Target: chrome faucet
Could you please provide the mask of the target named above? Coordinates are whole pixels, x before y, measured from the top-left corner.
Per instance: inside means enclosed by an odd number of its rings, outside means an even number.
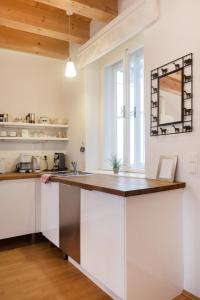
[[[75,175],[79,174],[78,173],[77,166],[77,161],[72,161],[71,163],[73,167],[74,176]]]

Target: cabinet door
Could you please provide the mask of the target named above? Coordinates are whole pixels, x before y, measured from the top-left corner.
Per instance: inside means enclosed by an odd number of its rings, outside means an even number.
[[[36,224],[35,223],[36,233],[42,232],[41,231],[41,186],[40,179],[36,179],[35,181],[36,183],[36,187],[35,194],[36,192],[35,198],[36,208],[35,212],[36,210],[36,216],[35,220]]]
[[[58,247],[59,247],[59,183],[49,183],[47,184],[42,184],[41,187],[41,224],[42,234],[49,240]]]
[[[102,284],[105,286],[117,296],[124,299],[124,290],[125,242],[124,231],[125,233],[124,214],[124,198],[108,194],[92,191],[81,190],[81,265],[85,270]]]
[[[59,191],[60,196],[59,198],[60,206],[59,204],[60,212],[59,219],[60,229],[60,249],[66,254],[80,264],[80,188],[78,187],[71,186],[64,184],[60,184]]]
[[[4,181],[0,182],[0,193],[1,191],[0,200],[0,239],[8,238],[22,235],[34,233],[35,231],[35,180],[16,180]]]

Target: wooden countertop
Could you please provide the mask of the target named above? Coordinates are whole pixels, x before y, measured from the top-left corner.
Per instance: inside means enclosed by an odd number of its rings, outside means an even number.
[[[12,172],[14,173],[10,173],[0,174],[0,181],[5,180],[12,180],[23,179],[40,178],[42,174],[33,172],[31,173],[22,173]]]
[[[90,190],[94,190],[98,191],[112,194],[124,197],[126,197],[145,194],[158,192],[177,189],[184,188],[186,184],[178,182],[174,183],[164,182],[151,179],[135,178],[121,176],[117,176],[98,174],[94,174],[92,175],[72,177],[52,177],[51,180],[53,182],[57,182],[71,185],[79,187],[85,189]]]
[[[145,194],[158,192],[177,189],[184,188],[186,184],[180,182],[172,183],[159,181],[151,179],[136,178],[132,177],[118,176],[98,174],[91,175],[80,176],[58,177],[51,177],[51,181],[76,186],[85,189],[90,190],[94,190],[98,191],[112,194],[124,197],[126,197]],[[9,173],[5,174],[0,174],[0,181],[3,180],[30,179],[28,178],[40,178],[41,174],[39,173]]]

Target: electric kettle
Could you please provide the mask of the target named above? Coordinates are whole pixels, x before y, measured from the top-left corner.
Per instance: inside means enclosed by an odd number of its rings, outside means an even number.
[[[33,156],[33,168],[34,172],[40,172],[41,170],[40,160],[40,156]]]

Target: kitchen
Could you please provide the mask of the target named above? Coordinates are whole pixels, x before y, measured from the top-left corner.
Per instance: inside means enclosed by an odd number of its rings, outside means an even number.
[[[198,28],[199,22],[198,14],[199,4],[197,0],[183,3],[179,0],[167,2],[163,0],[127,1],[114,1],[107,2],[114,9],[106,10],[103,4],[97,4],[96,10],[87,7],[86,1],[66,1],[74,5],[64,8],[51,0],[52,6],[45,1],[32,1],[27,8],[24,1],[8,1],[0,3],[0,18],[2,22],[0,33],[0,67],[1,92],[0,111],[0,159],[1,163],[0,188],[1,194],[0,225],[0,263],[0,299],[142,299],[172,299],[181,294],[180,299],[198,299],[200,292],[199,240],[198,235],[200,203],[199,199],[198,138],[199,124],[197,116],[198,107],[199,53],[199,37],[194,25]],[[191,96],[189,86],[193,87],[193,109],[186,107],[186,121],[194,130],[177,135],[161,134],[160,127],[158,136],[152,136],[150,98],[156,96],[151,91],[151,83],[156,88],[150,75],[152,70],[162,71],[160,67],[171,62],[181,65],[183,59],[183,69],[193,69],[193,82],[187,82],[186,92]],[[132,134],[136,151],[128,151],[132,144],[113,140],[113,107],[111,86],[117,85],[119,95],[123,84],[122,98],[129,99],[126,84],[128,76],[127,71],[121,82],[123,71],[129,63],[128,56],[139,72],[145,71],[141,77],[134,73],[132,78],[144,78],[144,95],[140,92],[136,99],[144,99],[144,107],[140,117],[144,118],[145,128],[138,127],[138,134]],[[175,182],[155,180],[159,160],[161,155],[178,156],[178,164]],[[125,153],[119,175],[113,174],[112,165],[109,160],[116,152],[120,158]],[[77,76],[69,79],[64,76],[68,56],[77,67]],[[129,152],[134,153],[130,159],[137,162],[132,170],[127,168],[126,163]],[[121,119],[125,120],[124,106],[120,104],[119,124]],[[45,12],[47,23],[36,22]],[[170,133],[175,131],[174,127],[160,126]],[[71,234],[61,228],[64,221],[64,227],[70,226]],[[30,172],[23,173],[24,162]],[[181,132],[180,122],[173,125]],[[60,28],[55,29],[56,23],[55,17]],[[66,170],[71,174],[57,172]],[[118,81],[112,82],[116,74]],[[77,169],[83,173],[75,175]],[[66,161],[63,167],[63,153]],[[169,21],[174,31],[169,28]],[[69,237],[70,242],[64,245]]]

